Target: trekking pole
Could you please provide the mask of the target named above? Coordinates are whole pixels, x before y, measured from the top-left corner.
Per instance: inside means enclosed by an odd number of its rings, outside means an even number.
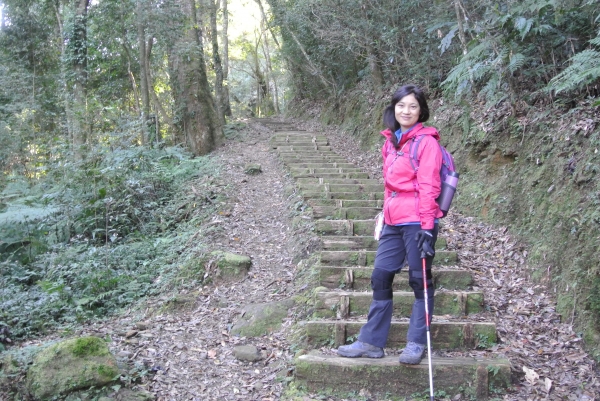
[[[422,266],[423,279],[424,285],[425,309],[426,324],[427,340],[427,345],[429,377],[430,395],[430,401],[434,401],[433,373],[432,372],[431,346],[430,323],[428,301],[428,292],[426,270],[426,256],[425,252],[421,252]]]

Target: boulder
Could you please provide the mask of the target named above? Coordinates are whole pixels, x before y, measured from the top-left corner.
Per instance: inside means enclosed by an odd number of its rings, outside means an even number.
[[[294,305],[294,301],[290,299],[276,302],[249,305],[244,308],[240,318],[231,329],[231,334],[236,335],[250,337],[256,337],[264,335],[277,330],[281,327],[283,320],[287,315],[288,309]]]
[[[247,164],[244,168],[244,173],[248,175],[256,175],[262,173],[262,168],[260,164]]]
[[[92,387],[102,387],[114,381],[119,375],[116,358],[111,354],[105,341],[97,337],[81,337],[56,343],[39,352],[35,357],[32,365],[27,372],[27,387],[32,396],[36,399],[47,399],[67,394],[80,389]]]
[[[233,351],[233,355],[240,361],[255,362],[261,360],[263,358],[258,349],[258,348],[252,345],[242,345],[240,346],[236,346]]]
[[[252,264],[251,258],[247,256],[221,251],[211,251],[211,257],[216,260],[216,265],[217,269],[216,273],[216,277],[222,279],[228,279],[232,278],[239,279],[245,277]]]

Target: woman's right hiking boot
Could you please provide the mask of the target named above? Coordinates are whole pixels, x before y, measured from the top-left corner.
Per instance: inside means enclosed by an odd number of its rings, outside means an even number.
[[[355,341],[355,342],[349,345],[344,345],[339,347],[337,351],[338,355],[345,357],[355,358],[359,357],[378,358],[382,358],[384,354],[383,348],[377,347],[370,344],[359,341]]]

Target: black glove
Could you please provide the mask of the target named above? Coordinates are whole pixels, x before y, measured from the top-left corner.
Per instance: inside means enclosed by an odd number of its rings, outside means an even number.
[[[416,243],[417,241],[417,246],[421,253],[421,259],[427,256],[432,257],[435,255],[435,252],[433,244],[433,235],[431,230],[421,230],[416,233],[415,238]]]

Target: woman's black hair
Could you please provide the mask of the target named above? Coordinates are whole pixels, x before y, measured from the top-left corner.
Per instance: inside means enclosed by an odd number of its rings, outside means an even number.
[[[426,122],[429,118],[429,110],[424,92],[418,87],[414,85],[404,85],[395,92],[390,103],[383,112],[383,124],[394,133],[401,127],[395,116],[395,106],[401,99],[408,95],[413,94],[419,103],[420,111],[418,122]],[[397,139],[395,135],[391,135],[390,140],[395,147],[398,147]]]

